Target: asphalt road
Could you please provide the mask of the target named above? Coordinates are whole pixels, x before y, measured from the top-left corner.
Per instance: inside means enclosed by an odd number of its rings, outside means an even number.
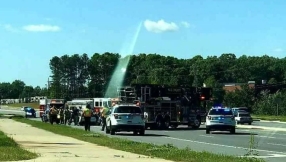
[[[203,125],[202,128],[198,130],[191,130],[186,128],[182,128],[175,130],[160,131],[158,130],[147,130],[145,136],[133,136],[132,133],[120,133],[112,137],[117,137],[136,141],[143,142],[152,143],[161,145],[166,144],[171,144],[177,147],[182,148],[189,148],[196,151],[206,151],[215,153],[220,154],[225,154],[237,156],[243,156],[248,152],[249,148],[250,134],[254,134],[255,140],[258,143],[255,150],[259,156],[257,157],[263,158],[267,161],[272,162],[286,162],[286,132],[271,131],[267,130],[251,129],[237,129],[237,133],[234,135],[232,135],[227,132],[215,132],[208,135],[205,132]],[[258,122],[254,122],[253,126],[254,125],[264,126],[267,125],[273,127],[273,123]],[[96,126],[92,126],[92,131],[96,132],[105,133],[100,131],[100,127]],[[81,129],[84,127],[72,126]],[[4,112],[9,113],[6,109]],[[9,114],[13,113],[11,110]],[[275,123],[277,124],[281,125],[283,124]],[[1,114],[3,111],[0,110]],[[39,119],[33,119],[36,120],[41,120]]]

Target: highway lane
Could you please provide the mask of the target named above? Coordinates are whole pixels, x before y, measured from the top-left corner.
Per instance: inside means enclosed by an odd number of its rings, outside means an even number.
[[[254,133],[255,140],[258,144],[256,146],[256,151],[260,157],[270,162],[285,162],[286,158],[286,132],[282,132],[253,129],[237,129],[237,133],[234,135],[232,135],[227,132],[215,132],[211,134],[207,135],[203,125],[202,129],[196,130],[191,130],[187,128],[182,128],[175,130],[167,130],[163,131],[157,130],[146,130],[146,136],[133,136],[132,133],[126,132],[119,133],[111,137],[115,137],[127,139],[140,142],[152,143],[160,145],[171,144],[177,147],[182,148],[189,148],[196,151],[206,151],[218,154],[225,154],[237,156],[244,156],[248,152],[249,148],[250,135]],[[101,131],[99,126],[92,126],[91,131],[98,133],[106,134]],[[71,126],[80,129],[84,129],[83,126]],[[38,119],[32,119],[35,120],[40,120]]]

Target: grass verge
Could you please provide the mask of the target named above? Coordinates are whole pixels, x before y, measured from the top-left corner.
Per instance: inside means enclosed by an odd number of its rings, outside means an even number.
[[[111,138],[105,135],[96,133],[88,133],[83,130],[65,126],[59,125],[52,125],[38,121],[34,121],[22,118],[14,118],[14,120],[28,124],[32,126],[52,132],[58,134],[71,137],[79,140],[88,142],[96,144],[101,146],[105,146],[110,148],[144,155],[154,157],[170,160],[178,162],[212,162],[216,161],[225,162],[260,162],[264,161],[256,158],[238,157],[224,155],[220,155],[207,152],[199,152],[193,151],[189,149],[179,149],[169,144],[161,146],[146,143],[142,143],[123,139],[117,138]]]
[[[286,122],[286,116],[276,116],[262,115],[253,115],[251,116],[255,119],[265,120],[274,121],[281,121]]]
[[[28,160],[33,159],[37,157],[38,155],[35,153],[30,152],[22,148],[11,138],[7,136],[1,131],[0,132],[0,161],[11,161]]]
[[[37,102],[35,103],[19,103],[11,104],[7,104],[7,106],[12,107],[18,107],[27,106],[35,109],[39,109],[39,103]]]

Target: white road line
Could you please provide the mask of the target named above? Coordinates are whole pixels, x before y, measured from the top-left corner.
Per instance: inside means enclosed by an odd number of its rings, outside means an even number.
[[[281,146],[286,147],[286,145],[282,144],[269,143],[266,143],[270,145]]]
[[[204,137],[213,138],[214,136],[202,135],[198,135]]]
[[[228,148],[241,149],[246,150],[250,148],[248,148],[235,146],[225,145],[212,143],[197,141],[184,139],[169,137],[164,137],[166,138],[176,140],[189,142],[194,143],[209,145],[216,146],[224,147]],[[286,155],[286,152],[281,152],[266,150],[257,149],[253,149],[253,150],[261,152],[264,152],[276,154],[281,154]]]
[[[241,132],[250,132],[254,134],[259,134],[260,133],[267,134],[271,134],[272,131],[272,135],[285,136],[286,136],[286,134],[280,133],[273,133],[273,131],[271,130],[261,130],[257,131],[249,130],[238,130]]]

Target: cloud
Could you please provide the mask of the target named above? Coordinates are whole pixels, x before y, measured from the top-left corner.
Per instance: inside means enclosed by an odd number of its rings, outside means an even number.
[[[147,19],[147,20],[144,21],[144,27],[145,27],[147,31],[157,33],[168,32],[177,31],[179,28],[177,24],[173,22],[167,23],[169,22],[166,22],[162,19],[156,22],[157,21],[152,21]]]
[[[190,26],[190,24],[188,22],[184,21],[182,21],[181,24],[182,25],[186,28],[189,28]]]
[[[61,30],[62,29],[58,26],[48,25],[41,24],[39,25],[28,25],[23,27],[24,30],[31,32],[56,32]]]
[[[277,48],[273,50],[275,51],[273,52],[283,52],[283,49],[279,48]]]

